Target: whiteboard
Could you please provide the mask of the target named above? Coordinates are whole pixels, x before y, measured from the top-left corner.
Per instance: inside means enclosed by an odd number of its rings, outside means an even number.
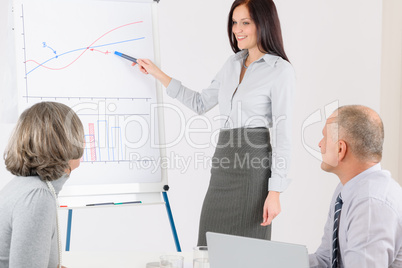
[[[156,3],[151,1],[59,0],[16,0],[13,5],[16,52],[19,112],[39,101],[54,101],[63,103],[73,108],[80,118],[84,126],[86,143],[80,167],[72,172],[60,195],[61,199],[65,197],[73,198],[91,196],[98,200],[104,200],[103,196],[132,194],[137,193],[160,193],[167,184],[167,173],[162,161],[166,161],[166,153],[162,145],[164,141],[163,113],[159,107],[162,102],[161,85],[151,76],[146,76],[131,66],[131,62],[114,54],[117,51],[139,58],[148,58],[159,64],[159,54]],[[124,197],[116,201],[126,201]]]

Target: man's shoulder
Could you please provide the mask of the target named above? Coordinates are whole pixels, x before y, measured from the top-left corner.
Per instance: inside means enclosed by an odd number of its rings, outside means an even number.
[[[380,193],[381,192],[385,191],[394,190],[398,191],[402,194],[402,189],[400,185],[393,179],[391,174],[389,171],[385,170],[378,170],[371,173],[366,176],[365,180],[362,180],[363,183],[367,183],[369,184],[371,189],[373,190],[378,189]]]
[[[389,171],[385,170],[377,170],[379,171],[372,172],[361,181],[356,189],[355,197],[361,199],[369,199],[374,200],[377,202],[382,202],[391,206],[396,209],[402,214],[402,189],[400,185],[393,179]]]

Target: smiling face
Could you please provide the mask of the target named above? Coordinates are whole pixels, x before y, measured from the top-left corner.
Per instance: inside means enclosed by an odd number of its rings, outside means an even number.
[[[233,22],[232,27],[232,31],[236,38],[238,45],[239,49],[246,49],[250,50],[257,49],[258,51],[257,38],[257,30],[256,26],[254,22],[251,18],[248,8],[244,5],[240,5],[234,9],[232,18]]]

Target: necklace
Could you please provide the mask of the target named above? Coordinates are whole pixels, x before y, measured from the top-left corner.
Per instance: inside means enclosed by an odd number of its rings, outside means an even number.
[[[59,224],[58,213],[57,209],[59,206],[59,205],[56,193],[54,188],[50,181],[46,181],[46,183],[52,194],[55,199],[56,203],[56,218],[58,241],[58,250],[59,266],[57,267],[61,267],[62,259],[62,254],[61,250],[62,246],[61,247],[60,231]]]

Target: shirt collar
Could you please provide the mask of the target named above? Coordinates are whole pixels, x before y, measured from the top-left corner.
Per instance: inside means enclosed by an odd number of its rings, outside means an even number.
[[[275,55],[269,54],[264,54],[260,59],[255,62],[265,61],[263,62],[265,62],[273,68],[280,57]],[[235,60],[239,61],[243,61],[246,57],[248,53],[248,50],[244,49],[236,53]]]
[[[358,174],[344,185],[341,191],[342,199],[345,203],[345,200],[349,200],[355,191],[355,188],[358,183],[370,174],[374,172],[382,170],[381,169],[381,164],[379,163],[375,165]]]

